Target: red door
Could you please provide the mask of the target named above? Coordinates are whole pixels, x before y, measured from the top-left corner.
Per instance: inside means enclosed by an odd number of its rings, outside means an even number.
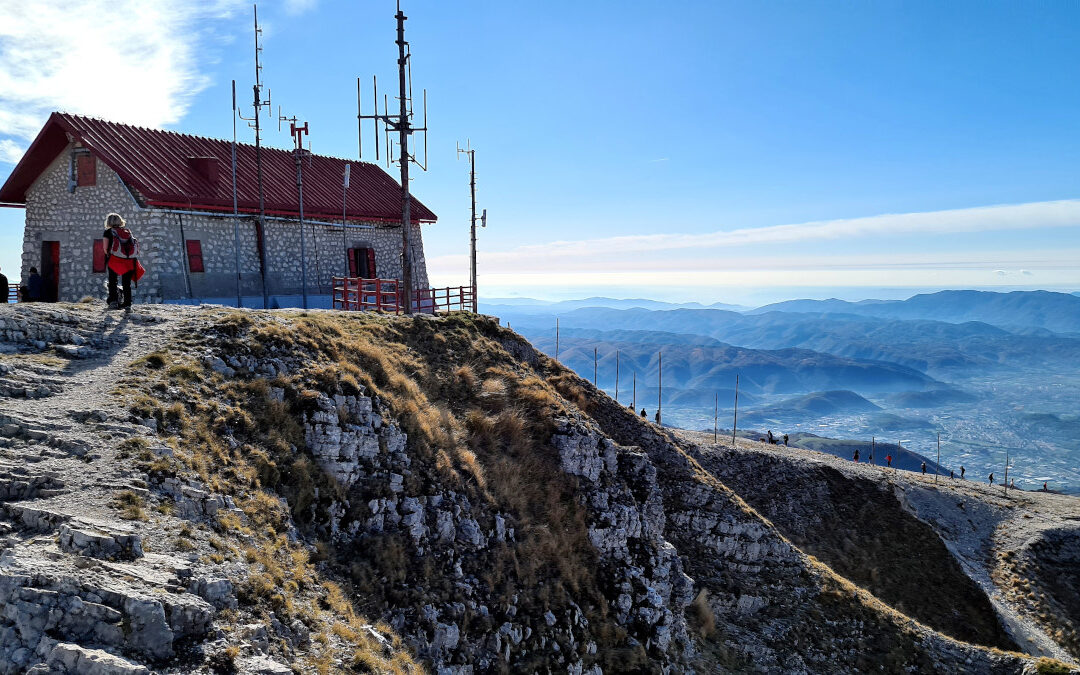
[[[48,302],[56,302],[58,298],[60,267],[60,241],[42,241],[40,273],[42,278],[42,300]]]

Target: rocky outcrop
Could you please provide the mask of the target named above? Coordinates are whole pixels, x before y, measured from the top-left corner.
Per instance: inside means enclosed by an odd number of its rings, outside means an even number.
[[[627,411],[488,318],[399,318],[156,307],[125,322],[79,306],[2,309],[0,346],[37,358],[32,367],[0,359],[4,377],[45,378],[53,406],[42,411],[39,400],[9,393],[0,426],[0,673],[284,672],[320,668],[385,670],[414,657],[436,673],[527,672],[908,672],[1017,673],[1031,667],[1031,659],[956,641],[902,614],[806,553],[812,544],[795,536],[801,523],[817,533],[831,527],[826,507],[841,503],[827,481],[808,478],[807,491],[779,498],[783,481],[749,486],[730,474],[739,457],[714,456]],[[1048,535],[1028,548],[1031,562],[1062,574],[1076,557],[1067,538]],[[90,348],[84,360],[59,348]]]

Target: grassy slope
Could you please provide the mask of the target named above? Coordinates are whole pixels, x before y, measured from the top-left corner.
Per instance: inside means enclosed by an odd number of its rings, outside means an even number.
[[[140,458],[153,475],[196,474],[213,489],[234,495],[245,517],[226,514],[219,524],[223,557],[245,560],[256,573],[241,587],[242,613],[299,617],[316,633],[316,648],[306,657],[318,671],[344,649],[357,666],[400,671],[418,668],[389,627],[379,626],[394,648],[381,647],[366,636],[358,606],[373,614],[423,599],[417,593],[451,596],[446,571],[388,541],[344,551],[322,541],[315,565],[305,547],[287,541],[290,515],[310,541],[321,540],[329,506],[344,495],[303,451],[303,439],[296,421],[322,393],[373,393],[387,405],[406,430],[418,480],[467,493],[475,502],[512,515],[520,540],[473,562],[493,597],[523,596],[523,614],[572,603],[582,606],[600,648],[595,660],[609,672],[645,667],[644,650],[631,646],[607,613],[609,582],[599,575],[572,482],[558,470],[557,452],[548,445],[556,415],[590,414],[615,441],[644,447],[670,489],[664,505],[673,515],[700,506],[684,501],[688,494],[705,495],[712,509],[769,530],[770,526],[666,436],[491,321],[465,316],[434,321],[320,313],[288,316],[218,311],[210,315],[216,326],[205,335],[185,336],[176,349],[140,364],[139,380],[146,393],[131,402],[138,415],[158,417],[177,450],[175,460]],[[931,662],[905,618],[810,558],[764,577],[713,564],[690,532],[671,530],[668,537],[686,553],[703,588],[719,595],[730,583],[773,584],[774,607],[747,624],[777,625],[781,614],[788,631],[776,649],[818,652],[826,664],[839,640],[859,646],[848,667],[881,663],[927,667]],[[272,380],[239,378],[228,383],[190,360],[190,351],[207,349],[280,358],[297,366]],[[733,665],[739,661],[725,646],[724,630],[707,631],[713,609],[699,605],[693,620],[702,629],[704,658]],[[284,402],[274,399],[270,386],[284,390]],[[795,588],[799,604],[781,600]],[[477,618],[476,633],[489,629]],[[840,633],[825,626],[838,621]]]

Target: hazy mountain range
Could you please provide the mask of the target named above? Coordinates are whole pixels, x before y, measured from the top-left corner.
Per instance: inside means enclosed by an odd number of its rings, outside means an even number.
[[[792,300],[752,309],[600,298],[554,303],[513,304],[483,303],[480,309],[499,318],[590,381],[596,372],[597,385],[614,395],[616,361],[619,365],[619,401],[630,404],[636,376],[636,404],[652,413],[656,407],[659,353],[663,352],[664,422],[697,429],[712,424],[716,407],[730,426],[736,374],[739,378],[740,419],[746,427],[860,439],[883,434],[901,435],[922,453],[943,434],[946,454],[970,466],[990,469],[1009,455],[1028,469],[1032,479],[1053,477],[1080,490],[1080,429],[1075,408],[1080,381],[1080,297],[1072,293],[945,291],[895,301]]]

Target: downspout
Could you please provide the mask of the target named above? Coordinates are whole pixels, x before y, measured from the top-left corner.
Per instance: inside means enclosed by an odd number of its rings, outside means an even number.
[[[184,232],[183,220],[181,212],[177,212],[180,233],[181,245],[183,256],[183,264],[182,266],[186,284],[188,298],[193,300],[193,294],[189,272],[190,268],[190,263],[186,243],[186,238]]]

